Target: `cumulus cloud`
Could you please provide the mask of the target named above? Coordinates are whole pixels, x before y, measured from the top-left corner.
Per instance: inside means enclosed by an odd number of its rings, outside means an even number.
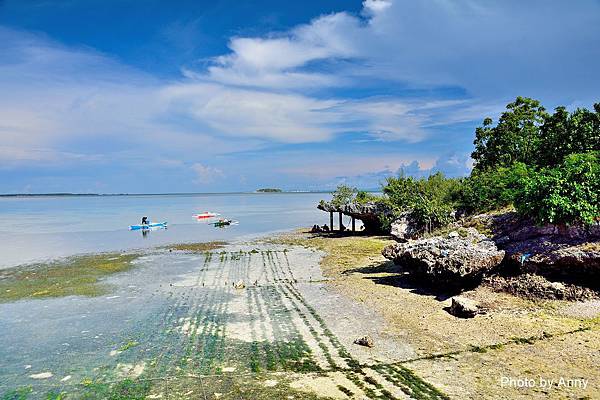
[[[365,0],[361,13],[339,12],[320,16],[288,30],[254,37],[231,37],[227,53],[214,56],[204,69],[182,68],[182,76],[165,80],[128,66],[90,48],[67,47],[46,37],[0,27],[0,137],[5,147],[0,152],[1,165],[73,162],[102,162],[112,158],[136,160],[138,153],[162,153],[160,158],[190,166],[199,154],[216,160],[213,168],[200,164],[193,168],[200,181],[230,167],[218,164],[218,156],[234,152],[265,151],[274,146],[326,143],[348,134],[355,140],[407,144],[424,143],[419,156],[419,172],[435,168],[454,174],[468,173],[468,160],[460,156],[442,156],[429,149],[431,142],[447,140],[438,133],[443,127],[496,115],[507,101],[520,94],[540,98],[548,104],[596,101],[600,86],[596,76],[600,61],[600,47],[594,42],[600,35],[600,3],[594,0],[581,0],[575,3],[541,1],[451,1]],[[365,174],[387,173],[382,163],[365,165],[355,162],[347,167]],[[340,169],[333,168],[316,171],[324,179],[340,176]],[[282,157],[277,161],[285,170],[294,171]],[[388,165],[415,160],[398,157]],[[455,154],[469,153],[464,148]]]
[[[202,184],[209,183],[218,178],[223,176],[223,172],[220,169],[204,165],[200,163],[194,163],[191,167],[196,176],[195,183]]]

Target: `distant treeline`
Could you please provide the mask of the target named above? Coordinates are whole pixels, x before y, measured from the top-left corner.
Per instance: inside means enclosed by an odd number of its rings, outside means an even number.
[[[276,188],[261,188],[257,190],[256,191],[256,192],[263,193],[278,193],[283,192],[282,189]]]

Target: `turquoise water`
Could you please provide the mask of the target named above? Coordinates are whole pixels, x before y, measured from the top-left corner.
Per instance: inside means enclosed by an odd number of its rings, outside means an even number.
[[[315,208],[320,199],[329,199],[331,195],[324,193],[277,193],[269,194],[247,193],[241,194],[151,195],[127,196],[73,196],[0,198],[0,255],[0,268],[77,254],[150,247],[170,243],[221,240],[229,241],[262,235],[272,232],[327,223],[328,216]],[[205,211],[216,212],[227,218],[238,220],[240,224],[224,228],[216,228],[205,223],[200,223],[191,216]],[[158,222],[168,221],[168,229],[148,232],[145,236],[139,231],[129,231],[127,226],[139,223],[141,216],[148,216],[151,221]]]

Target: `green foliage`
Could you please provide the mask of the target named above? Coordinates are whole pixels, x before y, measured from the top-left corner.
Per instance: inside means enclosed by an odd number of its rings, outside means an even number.
[[[497,125],[492,127],[493,122],[490,117],[485,119],[482,127],[476,128],[475,149],[471,156],[475,161],[475,169],[482,170],[504,166],[509,166],[517,162],[530,163],[535,157],[540,147],[540,127],[548,116],[544,107],[541,106],[539,101],[528,98],[517,97],[516,101],[507,105],[507,110],[501,116]]]
[[[557,107],[554,114],[547,117],[540,130],[540,146],[533,162],[540,166],[555,166],[561,163],[565,157],[570,154],[581,153],[592,151],[600,151],[600,103],[594,104],[594,111],[579,108],[570,114],[564,107]]]
[[[483,171],[474,170],[470,176],[464,180],[462,190],[460,194],[460,205],[463,210],[469,212],[485,212],[505,207],[513,204],[515,198],[523,184],[533,172],[532,168],[523,163],[519,162],[509,167],[502,167],[495,169],[490,169]]]
[[[541,167],[555,166],[560,164],[567,155],[600,150],[600,103],[594,104],[594,111],[580,108],[570,113],[562,106],[556,108],[554,114],[548,114],[538,101],[528,98],[517,97],[515,102],[508,104],[497,125],[493,126],[492,118],[486,118],[483,122],[483,126],[476,129],[475,150],[471,155],[475,162],[475,171],[481,171],[503,167],[509,167],[515,163],[520,162]]]
[[[425,179],[419,179],[403,176],[388,178],[383,190],[390,204],[397,214],[401,212],[410,210],[414,219],[428,230],[447,224],[452,220],[452,214],[455,206],[460,197],[462,184],[462,180],[445,178],[442,173],[436,173]],[[381,220],[383,224],[392,222]]]
[[[598,157],[600,150],[600,103],[595,104],[593,110],[579,108],[570,113],[563,107],[556,107],[554,114],[548,114],[538,101],[519,97],[512,103],[508,104],[497,125],[493,126],[491,118],[485,119],[482,127],[476,129],[475,150],[471,155],[475,161],[475,167],[470,177],[466,179],[462,194],[461,204],[468,211],[487,211],[503,207],[513,203],[522,216],[534,218],[538,223],[569,223],[578,222],[591,223],[599,218],[598,194],[599,190]]]
[[[350,204],[353,200],[356,193],[357,193],[357,189],[344,184],[342,184],[337,187],[336,191],[332,193],[333,196],[330,204],[335,207],[339,207]]]
[[[553,168],[546,168],[532,174],[528,179],[523,182],[523,186],[516,197],[515,205],[520,214],[534,218],[539,223],[564,223],[581,222],[590,224],[599,219],[600,215],[600,152],[590,152],[582,154],[572,154],[566,157],[564,161],[560,166]]]
[[[365,204],[369,202],[377,202],[382,201],[382,197],[363,191],[358,191],[355,197],[354,201],[359,204]]]

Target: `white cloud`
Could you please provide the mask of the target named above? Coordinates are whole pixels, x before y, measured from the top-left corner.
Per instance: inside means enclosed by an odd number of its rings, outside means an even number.
[[[482,2],[471,0],[451,1],[365,0],[359,15],[342,12],[321,16],[303,25],[257,37],[233,37],[229,43],[230,51],[214,58],[206,70],[183,69],[180,79],[162,80],[118,62],[92,49],[67,47],[41,36],[0,27],[0,138],[5,148],[0,149],[1,165],[64,162],[68,160],[106,160],[112,157],[137,163],[139,154],[159,154],[162,160],[180,160],[188,165],[200,155],[213,157],[232,152],[261,149],[272,144],[325,142],[347,133],[362,133],[362,140],[403,141],[408,145],[432,139],[432,127],[480,119],[491,113],[496,115],[506,101],[521,94],[564,103],[595,101],[600,88],[596,75],[600,67],[600,48],[594,41],[600,34],[600,3],[593,0],[581,0],[576,3],[514,0]],[[412,97],[359,95],[362,93],[395,93],[387,88],[396,85],[425,94],[427,101]],[[382,163],[360,160],[341,167],[375,173],[386,169]],[[456,86],[460,101],[436,97],[435,85]],[[214,175],[227,167],[198,165],[198,179]],[[418,159],[434,160],[441,157],[432,150]],[[326,175],[337,173],[334,166]],[[454,166],[449,159],[444,168]],[[91,156],[98,147],[100,155]]]
[[[217,168],[206,166],[200,163],[194,163],[191,167],[196,176],[194,183],[201,184],[209,183],[220,177],[224,175],[222,171]]]

